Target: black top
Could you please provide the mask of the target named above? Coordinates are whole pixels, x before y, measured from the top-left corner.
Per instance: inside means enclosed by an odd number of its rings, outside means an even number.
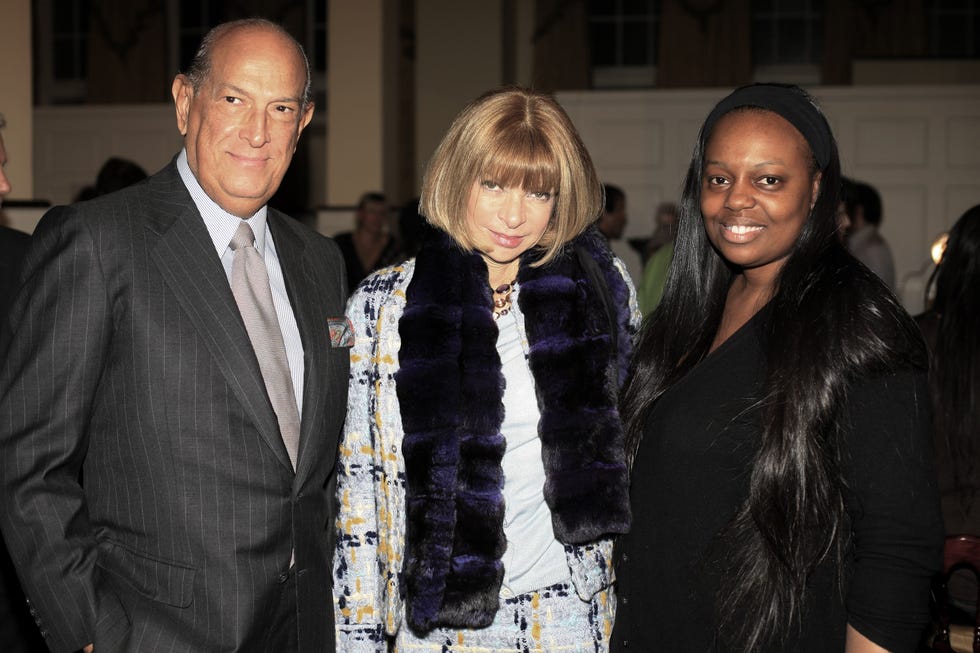
[[[727,557],[725,540],[719,535],[747,496],[750,467],[761,429],[757,398],[763,383],[762,311],[662,396],[652,410],[635,463],[632,480],[633,529],[617,543],[618,610],[611,651],[724,651],[715,636],[714,598]],[[843,650],[847,622],[874,642],[896,652],[913,650],[927,617],[929,580],[939,566],[942,534],[930,451],[928,399],[924,375],[907,371],[855,384],[849,392],[849,425],[844,475],[852,493],[845,497],[853,536],[846,547],[842,588],[838,589],[834,563],[828,560],[813,574],[805,601],[802,629],[789,642],[768,650],[823,653]]]

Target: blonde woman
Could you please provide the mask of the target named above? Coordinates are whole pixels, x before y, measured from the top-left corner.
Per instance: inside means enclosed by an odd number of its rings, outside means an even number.
[[[338,481],[339,514],[334,586],[340,651],[438,651],[442,652],[605,651],[614,615],[610,537],[629,528],[628,480],[617,400],[639,315],[629,277],[592,225],[602,208],[602,191],[588,153],[566,114],[551,97],[515,87],[490,91],[463,109],[428,164],[420,209],[437,231],[412,261],[374,273],[364,281],[347,306],[356,331],[349,402]]]

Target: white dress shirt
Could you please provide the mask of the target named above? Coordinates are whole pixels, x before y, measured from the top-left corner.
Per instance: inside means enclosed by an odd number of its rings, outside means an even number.
[[[254,215],[246,219],[255,236],[255,248],[263,259],[267,268],[274,305],[285,345],[298,411],[302,415],[302,392],[304,380],[304,351],[297,324],[289,301],[281,268],[271,231],[267,229],[267,206],[262,206]],[[232,274],[233,254],[229,244],[243,219],[225,211],[207,195],[194,176],[187,161],[186,150],[182,150],[177,159],[177,169],[204,221],[226,273],[230,287]]]

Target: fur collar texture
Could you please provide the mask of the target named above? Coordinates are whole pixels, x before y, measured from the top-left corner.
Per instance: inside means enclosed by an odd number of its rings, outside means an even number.
[[[493,319],[486,265],[479,254],[464,251],[442,232],[419,252],[399,326],[401,342],[396,383],[404,430],[403,449],[406,471],[406,556],[402,579],[409,626],[422,634],[435,627],[482,628],[493,622],[504,571],[501,559],[505,549],[502,459],[506,442],[500,430],[504,414],[501,364],[496,348],[498,329]],[[524,318],[540,416],[538,429],[546,478],[544,493],[557,539],[566,544],[585,544],[629,529],[628,477],[617,400],[630,352],[628,290],[601,235],[590,228],[545,266],[533,267],[534,251],[524,255],[518,275],[518,302]],[[617,347],[613,342],[602,290],[594,287],[575,253],[581,247],[598,265],[616,315]]]

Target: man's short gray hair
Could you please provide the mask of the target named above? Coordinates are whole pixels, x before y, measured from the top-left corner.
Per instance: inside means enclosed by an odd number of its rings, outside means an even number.
[[[194,57],[185,74],[196,93],[204,84],[211,72],[211,56],[213,47],[216,41],[229,32],[237,29],[248,28],[255,28],[268,29],[277,33],[284,37],[293,45],[303,62],[305,68],[306,78],[302,99],[304,108],[312,102],[312,94],[311,71],[309,61],[301,44],[284,28],[278,24],[263,18],[245,18],[220,24],[213,28],[204,36]]]

